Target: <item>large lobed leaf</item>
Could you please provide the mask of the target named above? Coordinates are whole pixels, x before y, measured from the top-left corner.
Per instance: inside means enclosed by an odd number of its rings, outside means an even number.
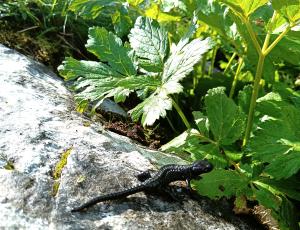
[[[250,189],[248,188],[249,179],[243,175],[241,175],[235,171],[222,169],[218,169],[203,175],[201,180],[195,182],[195,187],[201,194],[209,197],[213,199],[218,199],[224,197],[229,198],[238,195],[248,193]]]
[[[262,114],[258,125],[259,129],[255,132],[253,137],[250,140],[249,149],[255,159],[256,159],[269,164],[264,171],[276,179],[289,178],[300,170],[300,132],[298,127],[300,127],[300,113],[299,109],[288,103],[282,100],[280,95],[275,93],[271,93],[259,99],[258,102],[257,110]]]
[[[256,10],[260,7],[268,3],[268,0],[217,0],[226,4],[231,8],[237,13],[243,15],[244,17],[248,17]]]
[[[186,76],[193,70],[193,66],[201,60],[203,54],[207,52],[211,47],[211,40],[208,38],[204,39],[206,40],[196,39],[193,40],[189,43],[184,44],[180,41],[177,46],[173,48],[170,56],[166,62],[164,66],[164,72],[163,70],[162,80],[164,84],[170,82],[177,82],[181,80]]]
[[[119,0],[114,0],[116,1],[108,0],[74,0],[70,2],[69,10],[73,11],[84,18],[89,19],[94,19],[98,17],[104,7],[115,7],[116,5],[120,5],[125,1]]]
[[[79,61],[75,59],[71,58],[66,58],[62,65],[58,69],[61,75],[67,80],[73,80],[78,79],[74,84],[74,89],[79,92],[74,96],[79,105],[83,102],[87,100],[93,102],[101,101],[104,97],[114,97],[115,101],[118,102],[124,101],[125,99],[133,90],[142,89],[145,87],[156,87],[160,82],[156,79],[150,76],[131,76],[127,77],[119,73],[106,64],[100,62],[90,61]]]
[[[241,137],[245,124],[245,115],[235,103],[225,95],[225,89],[221,87],[209,90],[205,98],[205,104],[207,113],[207,117],[201,113],[197,111],[193,113],[197,129],[188,130],[161,147],[162,150],[180,152],[185,151],[190,153],[193,159],[201,159],[205,158],[210,160],[214,164],[215,168],[222,168],[228,166],[228,163],[223,152],[222,154],[220,147],[225,149],[225,154],[231,152],[226,150],[226,146],[232,144]],[[233,158],[234,158],[236,154],[232,152]],[[210,135],[211,132],[213,136]]]
[[[299,24],[300,14],[300,0],[272,0],[272,4],[273,8],[286,18],[287,21],[291,23],[295,23],[298,22]]]
[[[171,53],[164,65],[161,82],[161,84],[153,93],[150,97],[130,111],[129,112],[134,120],[137,120],[142,114],[142,122],[144,126],[149,125],[153,125],[156,120],[160,117],[166,117],[166,110],[171,110],[172,106],[172,100],[169,95],[182,92],[183,88],[179,81],[185,77],[192,71],[195,64],[201,60],[203,54],[208,51],[211,47],[211,43],[209,39],[202,40],[200,39],[195,39],[190,42],[189,43],[189,39],[192,35],[194,31],[195,25],[193,24],[187,33],[187,35],[182,38],[176,46],[174,45]],[[132,40],[134,40],[135,34],[132,34]],[[148,21],[143,20],[144,24]],[[138,23],[142,22],[140,20]]]
[[[147,71],[152,72],[162,72],[163,70],[164,60],[168,53],[169,47],[168,36],[167,31],[159,26],[158,22],[149,18],[139,17],[136,21],[134,28],[130,30],[129,39],[132,48],[134,49],[136,54],[139,59],[140,68],[141,67]]]
[[[225,88],[219,87],[209,90],[205,98],[206,109],[211,131],[214,135],[215,140],[219,143],[223,145],[228,145],[232,143],[240,138],[244,130],[245,120],[246,119],[245,115],[238,106],[234,103],[232,99],[228,98],[225,93]]]
[[[98,106],[102,99],[106,97],[114,97],[116,102],[124,101],[131,91],[143,90],[142,97],[145,100],[130,111],[133,120],[138,120],[142,115],[142,121],[143,125],[151,125],[160,117],[166,117],[166,110],[171,110],[172,106],[172,100],[169,95],[181,92],[183,88],[179,81],[189,74],[193,70],[193,66],[201,59],[203,53],[209,50],[211,46],[208,40],[195,39],[189,43],[189,39],[193,34],[196,27],[196,19],[193,23],[187,34],[177,45],[165,63],[165,58],[168,54],[168,42],[167,34],[164,29],[160,28],[156,21],[143,17],[139,17],[130,35],[130,42],[135,52],[126,47],[124,47],[120,38],[103,28],[93,27],[89,29],[89,38],[86,46],[88,50],[99,58],[100,62],[84,61],[78,61],[68,57],[59,69],[61,74],[67,80],[76,80],[75,85],[77,92],[76,97],[79,104],[87,105],[87,101],[100,101],[95,105]],[[137,58],[140,65],[141,69],[146,70],[147,75],[137,75],[137,69],[136,62]],[[158,71],[155,75],[147,71],[153,72]]]
[[[93,27],[89,29],[89,38],[86,45],[88,51],[96,55],[101,61],[106,62],[115,70],[124,75],[129,76],[136,74],[136,70],[134,65],[128,53],[130,50],[122,46],[122,42],[120,38],[119,38],[111,32],[109,32],[104,28],[97,27]]]

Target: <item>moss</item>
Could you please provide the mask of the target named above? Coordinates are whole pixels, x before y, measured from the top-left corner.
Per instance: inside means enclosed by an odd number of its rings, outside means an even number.
[[[67,163],[67,159],[70,154],[72,150],[72,147],[66,150],[66,151],[62,153],[60,161],[56,164],[55,169],[53,173],[53,178],[56,180],[60,178],[61,174],[62,171],[64,167]]]
[[[55,180],[57,181],[54,181],[52,188],[52,196],[55,197],[58,191],[60,185],[60,181],[59,180]]]
[[[15,168],[13,164],[13,162],[9,161],[8,161],[6,165],[5,164],[4,169],[9,170],[14,170]]]
[[[71,152],[73,148],[71,147],[62,153],[61,158],[57,163],[53,172],[54,183],[52,187],[52,195],[55,196],[56,196],[57,193],[60,185],[60,180],[59,182],[61,175],[62,171],[64,167],[67,163],[67,159]]]

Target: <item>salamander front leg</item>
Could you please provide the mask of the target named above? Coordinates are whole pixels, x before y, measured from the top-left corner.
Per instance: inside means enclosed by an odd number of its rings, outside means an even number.
[[[136,175],[137,179],[141,182],[143,182],[152,177],[150,171],[148,170],[143,172],[142,172]]]

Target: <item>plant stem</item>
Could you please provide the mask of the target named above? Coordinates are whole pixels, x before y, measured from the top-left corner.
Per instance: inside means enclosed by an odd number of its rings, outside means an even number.
[[[229,60],[228,63],[229,64],[227,64],[225,69],[223,73],[224,75],[228,72],[229,68],[231,65],[233,61],[237,54],[235,51]]]
[[[216,56],[217,51],[219,47],[217,45],[213,50],[212,56],[211,63],[208,74],[210,77],[212,75],[214,67]]]
[[[271,45],[269,45],[271,33],[271,29],[268,30],[263,46],[259,53],[259,58],[256,72],[255,77],[253,89],[251,98],[248,116],[246,129],[245,134],[243,141],[243,146],[245,146],[249,140],[252,127],[253,126],[254,112],[256,106],[256,102],[258,95],[259,89],[259,85],[262,75],[264,62],[265,58],[278,43],[288,32],[294,25],[290,25],[279,35]],[[274,12],[271,21],[272,24],[276,17],[276,12]]]
[[[263,52],[265,56],[269,54],[271,51],[278,43],[290,30],[293,26],[288,26],[273,42],[269,47],[264,50],[263,51]]]
[[[174,99],[170,97],[172,101],[172,103],[174,107],[178,113],[185,125],[187,129],[190,129],[191,127],[188,121],[183,112],[179,106],[175,101]]]
[[[200,78],[203,78],[205,75],[207,59],[207,54],[206,52],[203,56],[201,63],[201,73]]]
[[[235,74],[234,79],[232,83],[232,86],[230,92],[229,97],[232,98],[235,91],[236,86],[238,79],[238,77],[241,71],[243,63],[244,63],[244,61],[242,57],[239,58],[239,63]]]
[[[249,20],[242,16],[240,16],[240,17],[245,24],[248,32],[250,36],[256,50],[259,55],[261,52],[261,47],[259,43],[256,35],[249,21]]]
[[[166,118],[171,128],[174,133],[178,133],[178,131],[176,130],[168,116],[166,116]]]
[[[265,56],[261,53],[259,56],[259,58],[255,76],[255,79],[252,94],[250,104],[248,116],[247,123],[244,140],[243,141],[243,146],[245,146],[250,136],[251,130],[253,125],[254,111],[255,110],[257,97],[258,97],[259,85],[261,78],[263,70],[264,60],[265,60]]]

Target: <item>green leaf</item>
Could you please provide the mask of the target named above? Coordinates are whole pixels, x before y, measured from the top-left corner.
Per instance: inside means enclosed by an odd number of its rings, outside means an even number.
[[[256,10],[260,7],[268,3],[268,0],[219,0],[217,1],[222,2],[229,6],[233,11],[244,16],[244,17],[248,17]]]
[[[166,110],[171,110],[172,106],[172,99],[168,96],[171,94],[179,93],[183,91],[183,86],[178,82],[185,77],[192,71],[195,64],[201,60],[203,54],[209,50],[211,46],[209,39],[203,40],[195,39],[189,42],[189,36],[191,36],[194,30],[193,31],[194,23],[189,30],[187,34],[176,46],[174,44],[171,54],[165,63],[162,75],[161,84],[147,99],[129,112],[134,120],[138,120],[138,117],[142,115],[142,122],[143,126],[149,125],[153,125],[156,119],[160,117],[166,117]]]
[[[208,137],[209,137],[209,122],[207,117],[203,115],[200,111],[193,111],[193,113],[194,119],[200,133],[205,136]]]
[[[157,21],[147,18],[143,17],[139,17],[136,21],[134,28],[132,29],[129,35],[129,39],[131,46],[135,51],[136,54],[139,59],[139,63],[141,67],[147,71],[152,72],[162,72],[165,58],[168,54],[169,45],[168,40],[168,35],[166,30],[160,27]]]
[[[62,65],[58,67],[59,73],[67,80],[73,80],[81,76],[78,82],[75,83],[75,90],[83,89],[83,91],[75,96],[77,98],[81,100],[84,98],[92,101],[101,100],[110,90],[114,89],[115,85],[118,81],[120,79],[124,77],[115,71],[105,64],[92,61],[79,61],[75,59],[71,58],[66,58]]]
[[[143,0],[127,0],[127,1],[130,5],[137,6],[145,1]]]
[[[270,93],[259,99],[257,105],[257,111],[261,113],[261,115],[257,131],[254,132],[254,136],[250,139],[250,143],[248,147],[254,159],[259,160],[268,164],[264,171],[276,179],[289,178],[300,170],[300,132],[298,128],[300,125],[300,113],[299,109],[288,103],[283,101],[282,100],[279,94],[274,93]]]
[[[300,33],[298,32],[292,32],[288,34],[274,47],[275,48],[271,51],[270,55],[272,59],[275,62],[281,64],[282,62],[289,63],[293,65],[298,66],[300,65],[300,40],[299,42],[300,37]],[[272,36],[270,37],[274,40],[277,36]]]
[[[176,137],[166,144],[161,147],[162,151],[174,152],[179,153],[186,152],[190,153],[193,160],[196,160],[205,158],[209,160],[213,164],[215,168],[222,168],[228,166],[227,162],[224,157],[224,155],[220,153],[219,146],[214,143],[209,137],[204,135],[195,129],[191,129],[184,132],[180,135]]]
[[[244,193],[249,190],[248,185],[248,178],[239,174],[235,171],[220,169],[218,169],[203,175],[201,180],[195,182],[195,187],[199,193],[213,199],[218,199],[224,197],[229,198],[233,196],[237,196]]]
[[[197,2],[198,9],[198,14],[197,15],[200,21],[202,21],[206,24],[213,28],[221,35],[225,37],[230,34],[227,32],[230,31],[230,27],[234,24],[231,18],[224,14],[226,10],[226,6],[220,4],[214,1],[200,0],[198,1]]]
[[[184,148],[188,146],[188,141],[193,139],[196,141],[198,141],[198,137],[197,137],[199,132],[195,129],[189,129],[191,130],[187,130],[167,143],[161,146],[160,150],[163,151],[168,151],[170,152],[175,151],[177,152],[184,151]]]
[[[86,46],[88,51],[96,55],[101,61],[106,62],[115,70],[124,75],[129,76],[136,74],[136,70],[132,60],[131,59],[128,54],[129,50],[122,46],[122,42],[120,38],[119,38],[111,32],[108,32],[105,28],[93,27],[89,29],[89,38]]]
[[[145,10],[145,16],[146,16],[150,18],[155,19],[159,22],[164,22],[166,23],[174,21],[176,22],[180,21],[181,17],[176,15],[163,12],[159,5],[159,4],[152,2],[150,6]]]
[[[296,23],[300,18],[300,0],[272,0],[272,4],[273,8],[286,18],[287,21],[291,23]]]
[[[242,89],[244,90],[239,91],[238,96],[238,104],[243,110],[245,114],[248,114],[250,103],[252,92],[252,87],[251,85],[247,85]]]
[[[88,61],[79,61],[75,59],[71,58],[66,58],[62,65],[58,69],[60,74],[67,80],[73,80],[78,79],[74,84],[76,90],[82,90],[74,96],[79,103],[82,101],[87,100],[93,101],[92,102],[101,100],[106,97],[114,96],[117,102],[124,101],[125,99],[131,91],[146,87],[156,87],[160,82],[156,79],[150,76],[133,76],[127,77],[120,74],[107,65],[100,62]]]
[[[272,216],[276,218],[279,223],[280,227],[280,229],[298,229],[297,224],[297,216],[295,208],[294,208],[292,203],[286,198],[284,194],[283,194],[273,186],[269,184],[267,184],[261,181],[254,181],[254,183],[256,187],[253,192],[254,192],[256,198],[259,202],[263,206],[272,210]]]
[[[193,160],[197,160],[205,158],[206,159],[210,161],[214,166],[214,168],[224,168],[228,166],[228,164],[223,154],[220,153],[220,150],[218,145],[211,143],[207,144],[203,144],[199,143],[199,139],[197,143],[189,141],[189,145],[184,150],[190,153]]]
[[[193,66],[200,61],[204,53],[206,53],[211,47],[211,42],[209,38],[205,39],[206,40],[196,39],[192,40],[189,44],[188,42],[187,44],[186,37],[179,42],[177,46],[173,46],[171,52],[170,56],[165,63],[162,78],[163,83],[171,82],[177,82],[181,80],[186,76],[193,70]]]
[[[296,200],[300,201],[300,184],[299,180],[295,177],[296,178],[291,177],[291,178],[283,180],[274,180],[266,178],[260,178],[260,180],[262,183],[270,185],[273,189],[274,188],[282,194],[284,194],[289,197]]]
[[[216,141],[221,144],[226,145],[231,144],[240,138],[244,130],[245,122],[245,115],[238,106],[236,106],[232,99],[228,98],[225,94],[225,88],[220,87],[209,90],[207,95],[205,97],[205,102],[207,114],[209,120],[210,128],[213,134]]]
[[[128,11],[123,5],[120,9],[121,10],[115,11],[115,13],[110,17],[112,18],[112,22],[114,26],[115,33],[120,37],[122,37],[128,34],[133,23]]]
[[[118,1],[106,0],[73,0],[70,5],[69,8],[69,10],[73,11],[84,18],[89,19],[93,19],[97,18],[100,14],[104,7],[115,7],[122,4],[123,1],[119,0]]]

